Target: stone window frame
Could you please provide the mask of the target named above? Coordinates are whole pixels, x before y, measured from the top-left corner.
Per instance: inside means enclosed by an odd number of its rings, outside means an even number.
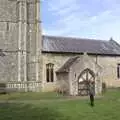
[[[54,82],[54,64],[53,63],[50,63],[46,64],[46,81],[47,83],[52,82]]]
[[[117,78],[120,79],[120,63],[118,64],[117,65]]]

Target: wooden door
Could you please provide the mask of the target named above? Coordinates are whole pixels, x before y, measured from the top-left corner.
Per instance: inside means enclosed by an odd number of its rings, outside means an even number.
[[[81,73],[78,79],[78,95],[83,96],[87,96],[89,93],[88,89],[89,90],[88,88],[90,86],[88,86],[90,81],[94,81],[95,80],[95,76],[93,72],[89,69],[86,69],[82,72]]]

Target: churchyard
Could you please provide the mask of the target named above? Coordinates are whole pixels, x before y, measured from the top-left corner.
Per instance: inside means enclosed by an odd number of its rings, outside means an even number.
[[[73,97],[68,97],[60,95],[58,95],[55,93],[17,93],[6,95],[0,95],[0,120],[120,120],[120,89],[110,89],[101,97],[95,99],[95,106],[93,107],[92,108],[89,104],[89,97],[87,97],[81,98],[77,97],[71,98]]]

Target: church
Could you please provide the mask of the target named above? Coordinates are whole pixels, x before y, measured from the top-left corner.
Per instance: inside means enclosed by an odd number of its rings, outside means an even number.
[[[86,82],[89,81],[94,81],[94,87],[96,95],[101,93],[102,89],[102,83],[104,83],[109,87],[120,87],[120,45],[115,41],[111,38],[110,40],[99,40],[84,38],[67,37],[63,36],[57,36],[43,35],[42,33],[40,13],[40,0],[0,0],[0,82],[5,83],[7,88],[14,88],[20,91],[30,92],[28,91],[36,92],[40,92],[38,91],[45,92],[54,91],[57,89],[64,89],[70,95],[88,95],[88,90]]]

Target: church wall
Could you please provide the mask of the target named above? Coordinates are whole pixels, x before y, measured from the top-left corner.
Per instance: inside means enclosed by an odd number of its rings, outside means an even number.
[[[40,20],[40,5],[39,0],[0,0],[0,47],[5,55],[4,57],[0,56],[0,81],[11,81],[8,86],[11,88],[16,88],[16,85],[21,86],[21,88],[29,82],[31,84],[28,86],[35,88],[41,88],[41,76],[42,67],[41,69],[42,59],[38,60],[38,56],[39,57],[41,53],[40,48],[41,50],[41,41]],[[33,84],[35,83],[36,85]]]
[[[49,89],[49,85],[50,87],[50,88],[52,91],[54,87],[55,89],[56,83],[57,85],[56,80],[57,80],[56,73],[54,73],[54,81],[52,84],[51,82],[49,83],[46,82],[46,64],[51,63],[55,64],[54,65],[54,71],[56,71],[71,57],[75,55],[69,54],[71,55],[67,54],[51,54],[45,53],[42,55],[43,63],[43,74],[42,72],[43,76],[42,83],[43,87],[43,91],[45,91]]]
[[[89,60],[84,58],[84,55],[82,56],[75,61],[75,63],[73,63],[73,64],[70,68],[70,77],[68,78],[70,78],[71,92],[70,91],[71,95],[78,95],[78,78],[80,74],[84,69],[89,68],[90,68],[90,69],[95,71],[95,62],[93,61],[92,57],[89,57]],[[92,63],[91,60],[91,58],[92,59]]]
[[[17,11],[18,13],[17,8],[17,1],[13,0],[0,0],[0,21],[4,22],[8,21],[9,22],[16,22],[17,18]]]
[[[97,59],[98,64],[101,66],[102,66],[102,70],[103,70],[102,72],[101,79],[104,80],[102,81],[106,83],[108,87],[120,87],[120,79],[117,78],[117,64],[120,63],[120,57],[114,57],[110,56],[112,57],[103,56],[99,56]]]
[[[70,73],[69,81],[70,79],[70,83],[71,91],[70,90],[71,95],[78,95],[78,80],[81,73],[82,72],[86,69],[87,69],[91,70],[94,74],[95,80],[94,78],[95,82],[95,93],[96,95],[100,93],[101,93],[101,88],[102,82],[101,82],[99,77],[100,77],[101,72],[101,68],[98,64],[97,66],[96,60],[96,56],[81,55],[75,62],[71,65],[69,75]]]
[[[63,72],[65,73],[57,73],[57,79],[56,84],[56,88],[62,90],[66,92],[66,94],[70,94],[70,91],[69,87],[70,89],[69,84],[69,73]]]
[[[3,49],[4,51],[8,51],[12,52],[17,50],[18,46],[18,30],[17,15],[18,14],[17,11],[17,2],[15,1],[11,1],[13,2],[6,0],[0,0],[0,49]]]
[[[12,1],[12,2],[8,0],[0,0],[0,49],[2,49],[5,55],[4,57],[0,56],[0,81],[14,81],[18,79],[17,77],[18,73],[17,74],[18,68],[17,70],[18,62],[18,52],[17,54],[18,43],[17,38],[18,40],[18,32],[17,15],[17,3],[16,1]]]
[[[4,57],[0,56],[0,82],[12,81],[16,81],[18,79],[17,76],[18,75],[17,70],[17,55],[19,54],[15,53],[4,52],[5,56]]]
[[[90,55],[91,60],[92,60],[101,67],[102,67],[102,73],[100,75],[99,79],[104,82],[106,82],[107,86],[110,87],[120,87],[120,81],[117,77],[117,65],[120,61],[120,57],[108,56],[100,56],[100,55],[98,56]],[[43,53],[43,75],[42,73],[43,77],[43,91],[47,91],[46,90],[50,85],[52,90],[53,89],[54,89],[56,85],[56,80],[57,80],[56,75],[55,73],[54,75],[54,79],[55,81],[52,83],[47,83],[46,80],[46,64],[50,63],[54,63],[54,71],[58,70],[69,58],[80,54],[57,54]]]
[[[28,53],[27,58],[28,62],[27,67],[28,80],[31,81],[37,81],[41,82],[42,76],[41,78],[42,74],[41,76],[42,70],[41,72],[42,67],[41,69],[42,65],[41,67],[42,62],[41,58],[39,59],[41,53],[40,49],[41,51],[41,36],[40,19],[40,5],[39,0],[26,0],[28,1],[27,4],[27,10],[28,24],[27,28],[28,30],[27,47]]]

